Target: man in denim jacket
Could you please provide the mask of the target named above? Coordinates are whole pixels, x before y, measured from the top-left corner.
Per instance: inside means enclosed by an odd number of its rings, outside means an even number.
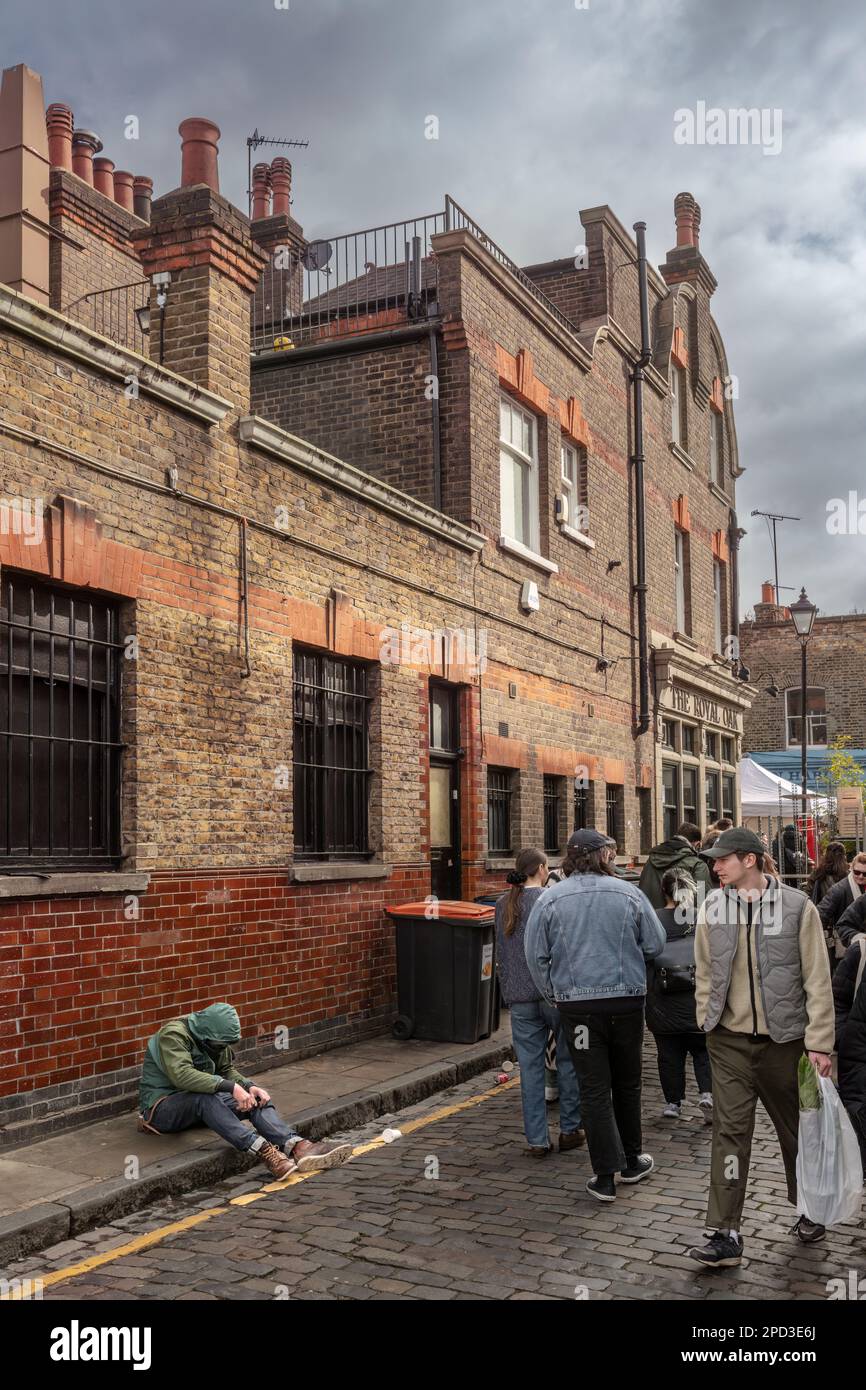
[[[559,1009],[580,1086],[583,1122],[595,1177],[586,1182],[587,1191],[600,1201],[611,1202],[616,1197],[615,1173],[623,1183],[637,1183],[653,1170],[653,1157],[641,1153],[641,1092],[646,962],[661,953],[666,943],[666,933],[644,892],[613,874],[609,861],[607,837],[594,830],[580,830],[571,836],[562,868],[565,878],[540,896],[525,927],[525,947],[528,966],[541,995]]]

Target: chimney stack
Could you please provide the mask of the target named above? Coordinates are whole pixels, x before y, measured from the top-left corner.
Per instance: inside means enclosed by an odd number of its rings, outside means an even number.
[[[182,139],[182,163],[181,188],[201,184],[207,184],[215,193],[219,193],[218,166],[218,142],[221,130],[208,119],[194,117],[183,120],[178,128]]]
[[[93,181],[95,189],[110,199],[114,199],[114,162],[106,157],[100,157],[93,160]]]
[[[717,283],[700,251],[701,208],[691,193],[684,191],[677,194],[674,200],[674,209],[676,229],[676,245],[667,254],[666,262],[659,268],[666,283],[671,286],[686,282],[701,286],[708,298],[713,294]]]
[[[72,140],[72,168],[74,173],[90,186],[94,186],[94,176],[93,163],[94,155],[99,154],[103,147],[102,142],[95,133],[84,130],[74,130]]]
[[[130,235],[146,278],[168,272],[164,313],[164,366],[230,401],[240,414],[250,409],[250,301],[267,260],[252,240],[249,219],[218,192],[217,150],[218,128],[210,121],[194,118],[181,122],[183,185],[153,201],[149,226],[137,228]],[[151,340],[159,330],[161,318],[151,291]]]
[[[115,170],[113,178],[114,190],[114,199],[116,203],[130,213],[134,213],[134,197],[133,193],[134,177],[131,172]]]
[[[270,168],[271,182],[273,190],[273,197],[272,214],[276,216],[281,215],[290,216],[292,165],[286,157],[277,157],[272,162]]]
[[[133,212],[143,221],[150,223],[153,185],[153,181],[149,176],[134,176],[133,185]]]
[[[72,172],[73,113],[70,107],[63,103],[53,103],[47,108],[46,119],[50,167],[59,168]]]
[[[41,77],[22,64],[3,71],[0,89],[0,281],[19,293],[45,304],[49,304],[49,216],[47,198],[50,171],[48,135]]]
[[[271,172],[268,163],[257,163],[254,167],[252,173],[252,220],[254,221],[270,217],[270,204]]]
[[[767,581],[762,584],[761,602],[754,605],[755,623],[777,623],[785,621],[788,615],[788,609],[779,604],[773,582]]]

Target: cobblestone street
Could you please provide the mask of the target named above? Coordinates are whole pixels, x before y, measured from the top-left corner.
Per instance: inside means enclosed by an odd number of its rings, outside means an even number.
[[[161,1204],[9,1267],[6,1277],[48,1277],[193,1217],[200,1222],[44,1288],[44,1299],[379,1300],[675,1299],[680,1300],[828,1299],[828,1281],[866,1272],[866,1235],[862,1226],[835,1230],[817,1247],[801,1247],[790,1233],[794,1217],[783,1196],[781,1161],[765,1114],[759,1114],[744,1232],[747,1256],[739,1270],[699,1272],[683,1255],[703,1229],[710,1133],[702,1122],[692,1093],[681,1122],[663,1122],[652,1046],[645,1050],[644,1147],[656,1157],[657,1173],[638,1187],[620,1187],[615,1205],[600,1207],[583,1189],[590,1172],[586,1150],[534,1160],[525,1152],[518,1085],[497,1086],[491,1072],[351,1134],[357,1153],[346,1166],[261,1193],[262,1183],[254,1173]],[[388,1126],[405,1131],[394,1143],[380,1142]]]

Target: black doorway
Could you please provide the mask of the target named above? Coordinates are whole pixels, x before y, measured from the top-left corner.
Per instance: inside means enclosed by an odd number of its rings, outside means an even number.
[[[431,894],[441,900],[460,899],[462,890],[460,843],[460,766],[459,691],[457,687],[431,681],[429,710],[430,792]]]

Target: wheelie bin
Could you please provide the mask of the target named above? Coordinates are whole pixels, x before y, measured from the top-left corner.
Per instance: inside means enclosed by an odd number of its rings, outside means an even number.
[[[472,1043],[490,1035],[499,1027],[499,1003],[495,977],[495,923],[493,906],[486,904],[441,900],[437,902],[414,902],[384,909],[395,926],[397,971],[398,1015],[392,1029],[394,1037]]]

